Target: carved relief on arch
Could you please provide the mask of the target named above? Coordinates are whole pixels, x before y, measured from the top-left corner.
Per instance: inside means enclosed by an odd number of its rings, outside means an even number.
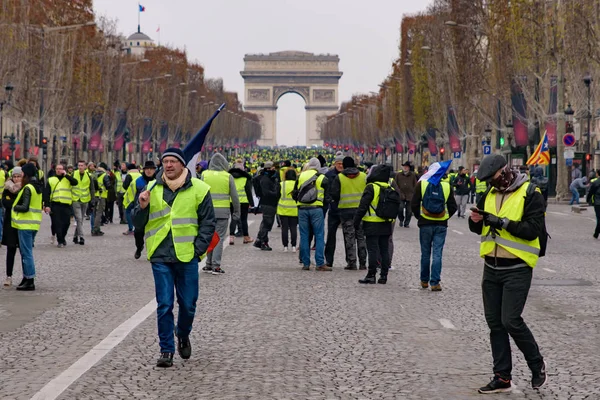
[[[307,85],[306,87],[300,86],[301,87],[295,86],[276,86],[272,88],[274,94],[273,96],[274,102],[277,102],[280,97],[284,94],[288,92],[294,92],[300,94],[308,104],[310,99],[310,89]]]
[[[313,101],[318,102],[335,102],[335,92],[334,90],[330,90],[314,89],[313,92]]]
[[[270,96],[269,98],[270,93],[269,89],[249,89],[248,92],[248,100],[251,101],[270,101]]]

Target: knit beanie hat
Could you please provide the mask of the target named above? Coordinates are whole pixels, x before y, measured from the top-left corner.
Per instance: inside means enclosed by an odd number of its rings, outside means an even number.
[[[185,157],[183,152],[181,149],[172,147],[165,150],[161,157],[161,163],[164,158],[169,156],[177,158],[184,166],[186,166]]]
[[[23,175],[30,177],[30,178],[35,176],[36,172],[36,168],[35,165],[28,163],[21,167]]]
[[[351,157],[346,157],[342,159],[343,164],[343,168],[354,168],[356,167],[354,159]],[[337,157],[336,160],[337,162]]]
[[[17,166],[12,169],[12,173],[14,177],[15,174],[23,174],[22,169],[22,168]]]

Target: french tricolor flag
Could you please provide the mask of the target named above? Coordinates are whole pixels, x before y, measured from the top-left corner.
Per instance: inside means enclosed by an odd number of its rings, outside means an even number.
[[[145,10],[146,10],[144,6],[140,4],[138,4],[139,8],[139,12],[145,12]]]

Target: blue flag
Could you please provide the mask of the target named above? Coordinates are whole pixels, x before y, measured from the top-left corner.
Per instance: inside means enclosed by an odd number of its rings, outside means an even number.
[[[225,107],[225,103],[223,103],[215,112],[212,116],[189,142],[183,150],[185,160],[187,164],[188,169],[195,175],[195,166],[196,164],[203,145],[208,134],[211,126],[214,120],[218,115]]]

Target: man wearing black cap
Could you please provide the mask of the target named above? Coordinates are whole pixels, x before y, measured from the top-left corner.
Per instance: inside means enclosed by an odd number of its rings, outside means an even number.
[[[394,179],[398,191],[400,195],[400,200],[401,200],[398,217],[400,226],[402,227],[409,228],[412,214],[410,205],[417,185],[417,178],[415,174],[411,169],[411,165],[409,161],[406,161],[402,166],[403,170],[397,173]]]
[[[481,236],[480,254],[484,261],[482,288],[485,316],[490,332],[494,378],[489,384],[479,389],[479,393],[497,393],[511,390],[512,370],[512,361],[509,334],[523,354],[532,373],[531,385],[533,389],[538,389],[547,381],[546,366],[535,339],[521,316],[527,299],[532,279],[533,269],[536,265],[539,257],[544,255],[547,238],[544,214],[545,210],[544,199],[539,189],[529,182],[526,174],[520,174],[518,170],[512,169],[502,155],[489,155],[483,159],[477,174],[479,180],[489,182],[491,188],[481,199],[477,205],[477,209],[482,211],[472,213],[469,220],[469,227],[471,231]]]
[[[192,349],[189,337],[192,329],[198,296],[198,261],[208,250],[215,231],[216,222],[209,185],[196,178],[188,171],[182,149],[170,148],[163,153],[161,158],[163,169],[139,196],[135,204],[133,215],[136,230],[144,230],[148,257],[151,262],[155,284],[160,355],[156,365],[162,368],[172,367],[175,349],[174,328],[175,322],[173,312],[175,287],[179,309],[176,327],[177,343],[177,350],[181,358],[190,359]]]

